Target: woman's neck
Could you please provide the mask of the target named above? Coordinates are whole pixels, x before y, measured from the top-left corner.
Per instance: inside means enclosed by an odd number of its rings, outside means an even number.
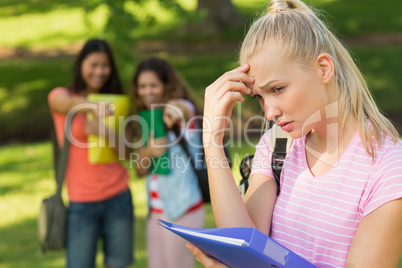
[[[324,173],[331,167],[335,165],[340,157],[346,149],[358,130],[357,124],[357,120],[351,119],[351,121],[342,128],[337,121],[327,123],[320,128],[312,129],[306,136],[305,146],[307,159],[311,172],[316,176]]]

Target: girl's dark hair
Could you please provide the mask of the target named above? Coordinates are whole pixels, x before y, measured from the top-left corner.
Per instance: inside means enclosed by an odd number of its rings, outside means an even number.
[[[149,58],[141,62],[140,62],[134,75],[131,82],[132,84],[132,94],[134,106],[134,112],[138,112],[147,108],[145,106],[140,99],[138,93],[138,79],[140,74],[146,71],[153,71],[157,76],[164,86],[164,90],[162,100],[163,104],[170,100],[179,98],[186,99],[192,102],[196,107],[198,114],[199,110],[195,102],[191,98],[189,92],[189,87],[185,81],[181,78],[170,63],[162,59],[156,58]]]
[[[99,52],[105,52],[109,60],[111,69],[111,73],[109,78],[106,82],[101,89],[99,93],[123,94],[123,92],[120,80],[114,59],[112,52],[109,46],[106,41],[99,39],[89,39],[85,44],[77,57],[74,65],[73,74],[73,81],[69,89],[77,93],[83,91],[86,87],[85,82],[82,77],[81,72],[82,63],[87,56],[92,53]]]

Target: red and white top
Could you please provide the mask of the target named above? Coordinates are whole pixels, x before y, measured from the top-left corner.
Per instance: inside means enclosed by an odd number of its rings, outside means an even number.
[[[358,132],[355,136],[337,162],[329,171],[320,176],[313,176],[307,164],[305,149],[305,138],[295,139],[283,166],[280,185],[281,191],[277,199],[274,210],[271,228],[271,237],[280,243],[319,267],[345,267],[346,260],[351,243],[357,228],[362,218],[380,206],[388,202],[402,197],[402,144],[399,140],[396,146],[390,137],[386,137],[383,145],[377,149],[377,156],[374,164],[372,157],[367,153]],[[271,166],[271,154],[269,150],[269,142],[270,132],[267,132],[257,146],[253,164],[252,174],[262,174],[273,178]]]

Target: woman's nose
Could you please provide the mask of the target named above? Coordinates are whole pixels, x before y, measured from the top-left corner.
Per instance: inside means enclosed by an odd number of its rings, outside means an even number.
[[[274,121],[281,115],[281,111],[276,104],[271,101],[272,102],[269,102],[265,103],[264,108],[265,116],[268,120],[273,121]]]
[[[145,89],[145,94],[148,95],[152,94],[152,87],[148,86],[146,86]]]
[[[100,67],[96,67],[98,68],[95,68],[95,74],[98,75],[103,75],[105,73],[104,68]]]

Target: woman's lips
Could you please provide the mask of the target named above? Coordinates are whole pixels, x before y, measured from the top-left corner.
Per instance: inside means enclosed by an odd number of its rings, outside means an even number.
[[[280,126],[282,130],[287,132],[290,131],[293,125],[293,122],[289,121],[290,122],[282,122],[277,125]]]

